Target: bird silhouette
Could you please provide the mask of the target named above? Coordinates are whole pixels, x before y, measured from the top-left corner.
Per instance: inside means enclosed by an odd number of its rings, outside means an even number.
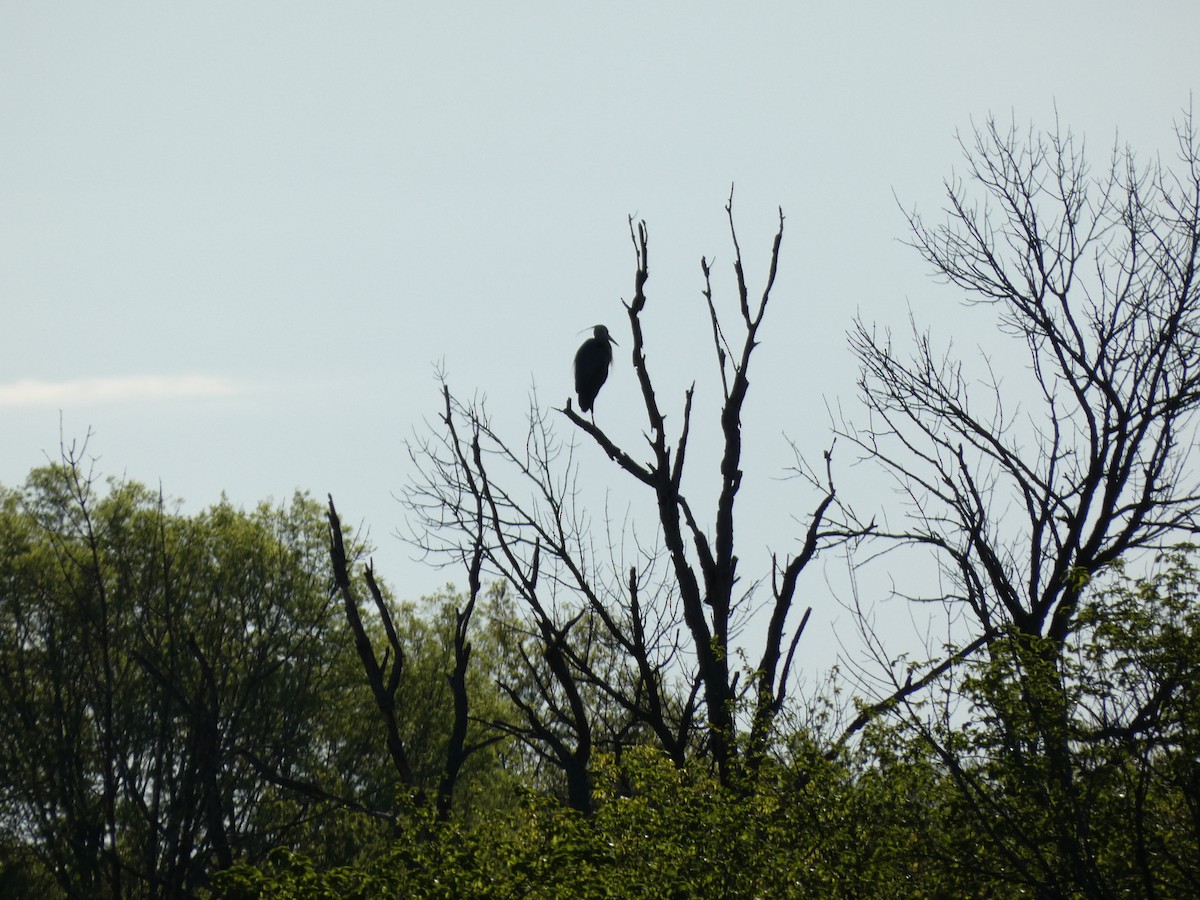
[[[605,325],[595,325],[593,331],[593,336],[582,343],[575,356],[574,363],[575,389],[578,396],[580,407],[584,413],[592,410],[596,396],[607,378],[613,356],[610,344],[617,343],[609,334]]]

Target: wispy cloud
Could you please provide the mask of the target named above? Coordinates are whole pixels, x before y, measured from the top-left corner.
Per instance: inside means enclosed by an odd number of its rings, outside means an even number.
[[[60,408],[87,405],[186,398],[209,398],[230,396],[238,392],[236,385],[228,379],[208,376],[147,376],[75,379],[55,382],[30,379],[23,379],[0,385],[0,407],[41,407]]]

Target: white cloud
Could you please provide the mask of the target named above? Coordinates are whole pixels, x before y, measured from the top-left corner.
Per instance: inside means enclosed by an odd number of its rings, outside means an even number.
[[[209,398],[230,396],[237,392],[236,386],[226,378],[191,375],[187,376],[138,376],[76,379],[56,382],[26,379],[0,385],[0,407],[39,407],[62,408],[87,405],[184,398]]]

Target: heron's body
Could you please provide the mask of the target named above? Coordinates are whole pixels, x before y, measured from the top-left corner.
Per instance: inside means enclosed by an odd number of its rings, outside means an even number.
[[[575,387],[581,410],[586,413],[592,410],[596,396],[606,380],[613,358],[611,345],[616,343],[610,336],[606,327],[598,324],[593,331],[593,336],[585,341],[580,347],[575,356],[574,367]]]

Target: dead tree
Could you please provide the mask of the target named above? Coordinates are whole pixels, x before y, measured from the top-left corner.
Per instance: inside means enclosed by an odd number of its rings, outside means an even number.
[[[330,496],[328,506],[331,559],[334,577],[361,664],[383,722],[387,748],[400,783],[413,791],[419,800],[427,794],[429,786],[419,783],[413,771],[397,714],[396,694],[404,687],[405,648],[383,592],[375,578],[373,565],[368,564],[364,571],[364,580],[386,641],[381,659],[377,653],[371,634],[363,620],[339,516]],[[464,560],[467,566],[469,586],[466,605],[455,609],[453,640],[453,668],[446,675],[451,690],[452,714],[450,733],[440,776],[435,789],[435,804],[438,817],[444,819],[450,814],[460,771],[471,754],[495,742],[495,735],[468,744],[470,709],[467,679],[471,650],[468,634],[481,586],[482,549],[479,535],[468,547]]]
[[[901,359],[888,339],[859,321],[851,338],[863,370],[860,385],[869,415],[867,425],[842,432],[893,475],[909,504],[909,527],[894,536],[934,548],[946,561],[961,600],[984,632],[993,634],[1006,627],[1061,643],[1072,629],[1082,593],[1094,574],[1121,557],[1195,530],[1200,509],[1200,481],[1187,465],[1200,401],[1200,294],[1195,277],[1200,248],[1200,150],[1189,120],[1178,132],[1182,177],[1156,165],[1141,168],[1130,151],[1114,154],[1106,173],[1094,178],[1070,135],[1031,136],[1027,142],[989,122],[964,149],[971,185],[984,188],[986,202],[975,204],[962,181],[947,184],[948,221],[936,227],[910,215],[914,244],[939,275],[996,312],[1001,330],[1023,347],[1033,396],[1007,397],[998,381],[977,382],[961,363],[939,353],[928,335],[916,334],[912,356]],[[1013,513],[1002,521],[996,510],[1008,503]]]
[[[912,351],[899,355],[890,338],[859,321],[852,334],[868,416],[863,426],[844,425],[840,432],[891,475],[907,502],[907,521],[879,536],[933,551],[942,564],[950,607],[969,613],[968,638],[915,683],[926,683],[979,650],[992,661],[1000,654],[1037,653],[1025,669],[1053,673],[1046,683],[1021,682],[1021,714],[1002,725],[1017,739],[1036,746],[1046,765],[1045,793],[1062,810],[1054,837],[1074,888],[1088,896],[1105,895],[1088,843],[1088,806],[1079,794],[1061,657],[1093,578],[1108,565],[1195,532],[1200,514],[1200,481],[1190,459],[1200,398],[1200,296],[1195,275],[1200,254],[1200,149],[1190,116],[1177,130],[1180,170],[1138,163],[1131,151],[1114,150],[1108,168],[1093,176],[1070,133],[1020,136],[990,120],[962,144],[968,178],[946,183],[947,221],[936,226],[910,214],[912,242],[940,277],[995,314],[1000,330],[1023,356],[1026,391],[1012,391],[1022,371],[994,372],[990,362],[978,370],[936,349],[932,337],[914,330]],[[1013,860],[1056,880],[1053,863],[1032,862],[1015,850]],[[879,709],[907,700],[914,682],[911,677]],[[943,741],[938,745],[952,771],[969,777]]]
[[[650,375],[642,314],[648,303],[648,234],[644,223],[630,225],[636,260],[634,295],[626,305],[632,337],[632,363],[640,389],[651,460],[642,462],[568,402],[561,413],[609,457],[616,472],[639,483],[655,500],[659,538],[653,546],[638,544],[639,565],[613,565],[601,566],[576,498],[574,447],[555,438],[543,411],[533,406],[524,442],[514,446],[501,437],[479,403],[462,404],[445,390],[442,432],[412,448],[411,454],[421,473],[406,497],[418,526],[413,540],[433,555],[460,554],[464,535],[472,535],[481,498],[488,529],[485,554],[489,570],[515,587],[540,637],[546,672],[539,708],[526,707],[522,734],[532,742],[551,746],[564,765],[583,764],[595,741],[620,743],[618,735],[636,732],[651,738],[680,765],[702,745],[725,784],[734,781],[739,755],[757,761],[767,748],[774,719],[784,703],[798,642],[810,613],[796,609],[799,574],[821,549],[854,536],[858,531],[830,524],[827,515],[835,500],[828,452],[823,476],[811,479],[821,493],[799,554],[772,564],[768,627],[747,687],[733,663],[732,626],[748,602],[748,592],[739,592],[740,575],[735,547],[735,502],[742,483],[743,410],[748,392],[750,366],[775,280],[783,231],[781,212],[762,295],[751,300],[729,200],[726,208],[733,246],[739,316],[736,329],[726,329],[713,298],[710,263],[701,260],[705,298],[721,382],[719,493],[711,523],[698,516],[683,489],[695,385],[684,392],[677,433],[668,434],[667,417]],[[461,438],[455,422],[464,422],[472,437]]]
[[[589,685],[608,682],[595,674],[588,651],[590,642],[578,635],[592,626],[578,610],[561,617],[556,598],[564,579],[574,578],[586,597],[591,589],[582,569],[564,567],[561,561],[577,559],[579,531],[568,507],[570,497],[551,473],[558,449],[542,418],[531,414],[529,433],[521,454],[504,443],[478,407],[461,405],[443,385],[442,431],[410,452],[423,475],[405,497],[417,523],[416,543],[446,562],[462,564],[470,557],[475,579],[484,563],[490,573],[511,585],[521,599],[529,620],[511,624],[522,671],[499,684],[517,713],[513,718],[488,722],[496,730],[520,740],[564,775],[568,804],[586,813],[591,807],[589,768],[594,744],[592,702],[585,700]],[[532,484],[542,493],[533,500],[508,490],[494,478],[493,471],[507,467],[519,475],[518,485]],[[605,605],[594,592],[590,594],[590,609],[601,609]]]

